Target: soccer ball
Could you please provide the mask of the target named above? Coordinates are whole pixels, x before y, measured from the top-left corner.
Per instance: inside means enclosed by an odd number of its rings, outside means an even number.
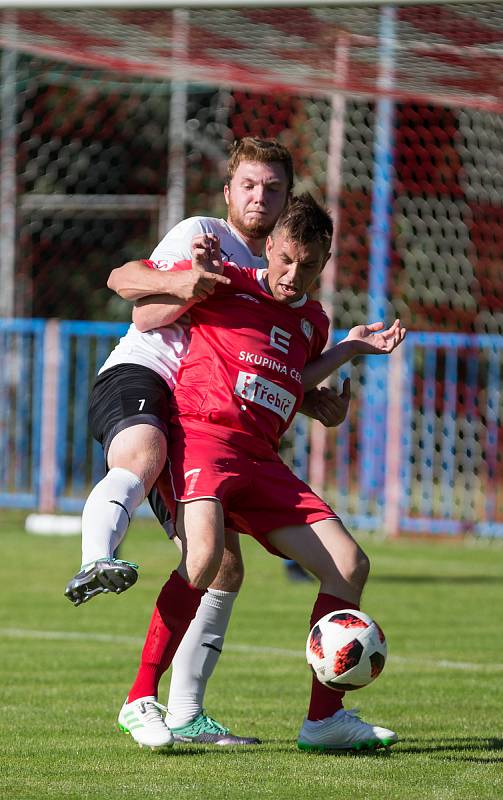
[[[358,610],[345,609],[331,612],[323,617],[314,625],[307,639],[306,650],[307,661],[318,680],[326,686],[339,691],[350,691],[366,686],[378,677],[384,666],[387,653],[387,647],[385,637],[379,625],[368,615]]]

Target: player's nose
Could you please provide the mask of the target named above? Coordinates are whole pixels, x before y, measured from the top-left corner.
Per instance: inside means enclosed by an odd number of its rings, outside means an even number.
[[[264,186],[260,184],[256,184],[254,188],[253,194],[253,198],[255,202],[264,203],[266,194]]]
[[[297,262],[293,262],[290,266],[288,272],[288,279],[292,284],[296,284],[298,280],[300,269],[299,271],[299,266]]]

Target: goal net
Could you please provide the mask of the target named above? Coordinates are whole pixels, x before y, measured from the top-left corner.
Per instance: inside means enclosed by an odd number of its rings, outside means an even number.
[[[0,11],[0,44],[2,48],[1,309],[2,316],[126,321],[131,309],[104,288],[110,269],[131,258],[147,255],[172,223],[192,214],[225,215],[222,187],[227,149],[233,139],[247,134],[279,138],[293,153],[299,190],[310,190],[332,210],[336,232],[333,258],[323,277],[321,296],[337,331],[380,316],[389,322],[397,315],[410,331],[503,335],[503,6],[500,2],[369,4],[207,4],[187,3],[184,8],[8,8]],[[499,398],[492,412],[485,394],[500,365],[490,367],[492,342],[471,340],[456,344],[456,381],[472,376],[469,393],[456,384],[454,405],[445,411],[449,391],[447,339],[437,346],[435,367],[428,360],[427,345],[417,344],[414,369],[405,385],[415,409],[408,421],[408,489],[415,516],[422,517],[427,506],[446,516],[445,486],[453,493],[448,502],[462,510],[468,501],[468,529],[479,517],[484,481],[490,479],[495,509],[499,495]],[[347,474],[345,489],[349,513],[356,484],[367,499],[366,517],[379,516],[386,490],[386,406],[367,399],[388,377],[361,364],[353,368],[353,384],[365,387],[367,400],[354,402],[347,432],[317,432],[311,438],[310,466],[303,448],[303,470],[324,493],[336,492],[333,474]],[[443,451],[447,417],[454,419],[457,447],[451,478]],[[360,433],[370,413],[382,433]],[[488,440],[489,418],[494,411],[497,424]],[[496,447],[489,475],[486,455]]]

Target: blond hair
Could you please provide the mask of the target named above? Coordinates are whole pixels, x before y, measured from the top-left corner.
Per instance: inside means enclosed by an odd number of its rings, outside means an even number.
[[[255,137],[244,137],[235,141],[231,147],[229,157],[227,168],[227,185],[231,182],[239,164],[243,161],[266,163],[278,163],[282,164],[286,175],[289,193],[292,189],[294,178],[294,172],[292,156],[287,148],[274,139],[268,140]]]

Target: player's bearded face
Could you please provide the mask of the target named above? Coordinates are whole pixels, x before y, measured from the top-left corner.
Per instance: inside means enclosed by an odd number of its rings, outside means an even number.
[[[229,185],[224,186],[224,194],[228,207],[228,220],[243,237],[253,239],[263,239],[271,232],[278,217],[287,202],[288,190],[286,174],[283,166],[279,163],[263,164],[264,163],[242,161],[238,166]]]
[[[312,242],[304,245],[296,243],[286,231],[280,229],[267,239],[266,246],[266,254],[268,262],[268,267],[266,277],[269,289],[274,298],[280,302],[290,304],[299,300],[313,288],[330,255],[326,248],[318,242]]]

